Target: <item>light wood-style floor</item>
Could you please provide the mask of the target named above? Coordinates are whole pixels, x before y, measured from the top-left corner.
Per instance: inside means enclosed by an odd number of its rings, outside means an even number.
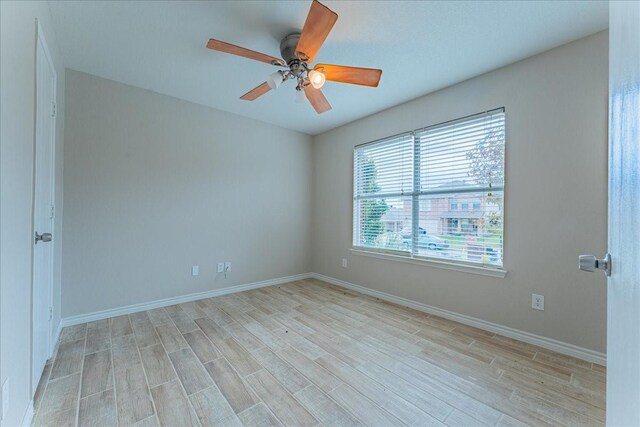
[[[172,306],[64,328],[55,359],[48,364],[35,397],[35,425],[133,425],[137,426],[238,425],[320,425],[332,426],[355,425],[390,426],[394,425],[503,426],[531,425],[602,426],[605,419],[605,371],[603,367],[343,289],[312,279]]]

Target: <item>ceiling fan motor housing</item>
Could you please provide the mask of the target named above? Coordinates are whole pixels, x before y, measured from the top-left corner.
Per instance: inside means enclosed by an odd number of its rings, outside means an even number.
[[[293,33],[286,36],[281,40],[280,45],[281,56],[289,66],[292,61],[299,61],[306,58],[299,58],[296,54],[296,48],[301,35],[300,33]]]

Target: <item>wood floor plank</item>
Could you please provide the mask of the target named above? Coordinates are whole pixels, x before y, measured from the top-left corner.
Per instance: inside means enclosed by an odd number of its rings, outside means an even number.
[[[220,352],[204,334],[201,330],[196,330],[183,335],[185,339],[196,355],[203,365],[221,356]]]
[[[243,377],[251,374],[263,368],[260,365],[250,353],[244,348],[232,337],[220,341],[216,344],[221,352],[229,362],[238,372]]]
[[[487,425],[481,423],[477,420],[461,411],[456,409],[444,420],[444,424],[450,427],[474,426]]]
[[[81,374],[78,373],[54,380],[50,380],[48,384],[40,405],[36,419],[36,425],[46,425],[55,414],[65,415],[68,411],[73,411],[73,418],[75,421],[75,411],[78,400],[78,394]]]
[[[76,415],[76,410],[74,409],[64,411],[51,413],[46,416],[35,417],[37,418],[33,421],[33,426],[38,427],[75,427]]]
[[[178,382],[174,380],[150,389],[152,394],[157,412],[157,415],[161,425],[168,426],[200,426],[196,415]]]
[[[171,323],[171,319],[165,309],[161,307],[156,309],[149,310],[146,312],[151,322],[155,326],[157,326],[168,323]]]
[[[414,386],[405,380],[381,367],[374,364],[363,364],[358,369],[370,378],[386,388],[440,421],[444,421],[454,409],[452,406],[441,400],[429,393]]]
[[[333,356],[338,358],[353,367],[356,367],[364,363],[363,359],[358,357],[359,354],[354,355],[350,348],[348,349],[331,339],[322,334],[314,333],[307,336],[307,339],[319,346]]]
[[[534,389],[544,391],[549,391],[562,394],[603,410],[605,409],[605,398],[604,393],[570,384],[562,382],[551,381],[538,377],[511,371],[504,371],[500,381],[515,387],[522,387],[526,389]]]
[[[331,426],[358,426],[362,424],[354,418],[345,410],[328,397],[319,389],[316,386],[312,385],[294,394],[294,397],[317,419],[324,425]]]
[[[114,317],[110,319],[111,334],[112,338],[115,337],[127,335],[132,334],[133,332],[128,315],[121,315],[123,316]]]
[[[108,349],[111,347],[110,330],[109,319],[98,320],[87,324],[87,329],[85,354],[88,354]]]
[[[179,379],[188,395],[205,389],[212,386],[213,382],[207,373],[204,367],[190,348],[180,350],[168,354],[171,361],[175,369]]]
[[[81,340],[86,337],[87,326],[86,322],[82,324],[69,326],[62,329],[61,334],[60,332],[59,342],[62,343]]]
[[[84,361],[82,374],[81,397],[84,397],[113,388],[111,350],[104,350],[99,352],[89,354],[84,356]]]
[[[278,313],[271,316],[272,319],[277,322],[288,330],[291,330],[304,337],[315,332],[315,330],[299,322],[294,318],[281,313]]]
[[[282,427],[282,424],[262,402],[244,411],[238,416],[244,427]]]
[[[434,418],[444,419],[449,413],[450,409],[437,399],[428,402],[427,407],[419,407],[400,397],[387,388],[387,385],[380,385],[362,373],[355,370],[335,357],[329,356],[325,356],[317,359],[317,363],[323,366],[337,376],[345,383],[407,425],[415,425]],[[427,410],[432,410],[428,414]]]
[[[84,354],[85,338],[74,341],[69,341],[61,343],[57,352],[50,376],[50,381],[59,378],[81,371]]]
[[[265,347],[265,343],[259,339],[251,333],[242,325],[236,322],[232,322],[223,326],[226,331],[239,343],[244,347],[247,351],[252,352]]]
[[[206,306],[202,309],[206,314],[209,318],[219,325],[226,325],[235,322],[228,314],[218,307],[212,304],[210,300],[204,300],[207,302]]]
[[[112,351],[116,396],[116,402],[118,410],[118,420],[120,424],[129,425],[145,419],[153,415],[154,411],[151,400],[151,396],[147,384],[145,374],[142,363],[139,356],[137,347],[134,340],[130,340],[119,345],[114,345]]]
[[[507,415],[503,415],[500,419],[496,425],[496,427],[527,427],[529,426],[525,423],[520,421]]]
[[[289,331],[285,328],[280,328],[271,332],[288,345],[292,347],[310,359],[314,359],[322,356],[326,354],[325,350],[309,340],[293,331]]]
[[[173,367],[162,345],[158,344],[157,345],[141,348],[140,349],[140,353],[145,371],[146,373],[149,387],[154,387],[177,378]]]
[[[188,316],[193,320],[200,318],[207,317],[207,314],[194,302],[189,302],[185,303],[177,304],[182,310]]]
[[[113,426],[117,425],[117,414],[113,388],[99,393],[80,399],[78,426],[85,427],[92,427]]]
[[[569,427],[580,426],[597,426],[602,425],[602,423],[576,412],[568,410],[556,404],[537,397],[529,393],[519,390],[515,390],[511,398],[512,401],[520,404],[546,416],[550,419],[556,420],[560,423]]]
[[[156,326],[156,330],[164,346],[166,351],[169,353],[185,348],[189,347],[186,341],[175,325],[173,323],[161,324],[163,325]]]
[[[599,401],[592,398],[593,394],[586,392],[580,393],[578,387],[569,387],[565,385],[558,387],[559,384],[547,382],[539,381],[507,371],[502,374],[501,382],[511,385],[514,389],[518,388],[540,397],[542,397],[568,409],[571,409],[595,419],[604,422],[605,420],[604,397]]]
[[[360,421],[366,425],[374,425],[397,426],[404,425],[402,422],[381,408],[379,405],[375,404],[358,392],[349,386],[344,384],[328,393],[331,397]]]
[[[242,326],[246,329],[254,336],[260,340],[266,346],[273,350],[277,350],[284,349],[290,345],[278,335],[280,334],[275,334],[263,327],[260,323],[245,315],[245,317],[251,320],[242,324]]]
[[[269,373],[265,370],[261,370],[247,377],[247,381],[262,400],[284,425],[309,426],[317,425],[318,421]]]
[[[592,390],[602,395],[604,395],[606,391],[606,384],[603,380],[590,375],[587,375],[580,372],[574,372],[572,377],[571,382],[574,386],[579,387],[585,389]]]
[[[165,309],[169,315],[173,322],[181,333],[186,333],[197,329],[198,327],[194,321],[178,306],[174,304],[174,306],[165,307]]]
[[[223,340],[231,336],[229,333],[213,320],[209,318],[202,318],[194,320],[197,325],[209,339],[213,343],[217,345],[218,342]]]
[[[146,418],[133,424],[132,427],[160,427],[160,424],[156,415],[152,415],[152,416]]]
[[[408,365],[385,355],[372,351],[372,354],[376,354],[376,363],[395,374],[414,386],[436,397],[440,400],[472,416],[485,424],[494,425],[501,416],[500,412],[485,404],[474,399],[470,399],[463,393],[458,390],[436,380]]]
[[[312,384],[307,379],[290,365],[280,358],[268,348],[263,349],[253,353],[258,362],[274,376],[289,392],[293,394],[307,387]]]
[[[231,365],[222,357],[204,365],[207,371],[225,398],[236,414],[241,412],[257,403],[257,400]]]
[[[216,385],[201,391],[193,394],[189,398],[202,426],[205,427],[220,425],[222,420],[231,419],[235,416],[234,411]]]
[[[245,313],[245,314],[261,324],[265,328],[268,330],[272,330],[277,329],[282,327],[283,325],[274,319],[271,315],[266,314],[261,310],[257,309]]]
[[[161,343],[155,329],[146,312],[140,312],[130,316],[131,325],[139,348],[155,345]]]
[[[276,353],[280,357],[296,369],[325,392],[329,392],[343,383],[330,372],[314,361],[308,358],[293,348],[289,347],[289,348]]]

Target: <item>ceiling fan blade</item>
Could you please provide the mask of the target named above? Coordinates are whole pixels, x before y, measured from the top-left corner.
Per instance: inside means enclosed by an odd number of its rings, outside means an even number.
[[[316,0],[313,1],[296,48],[296,52],[303,54],[307,57],[306,62],[312,62],[338,18],[337,14]]]
[[[304,91],[307,98],[314,108],[319,115],[327,111],[328,111],[332,108],[328,101],[320,89],[316,89],[311,86],[312,85],[304,86]]]
[[[286,66],[284,60],[265,54],[248,49],[215,39],[210,39],[207,44],[207,48],[248,58],[274,65]]]
[[[240,99],[250,101],[252,101],[265,94],[266,93],[271,90],[271,88],[268,84],[267,82],[262,83],[262,84],[251,90],[242,96],[241,95]]]
[[[326,64],[317,64],[314,68],[315,70],[319,70],[323,69],[326,79],[337,82],[361,85],[374,87],[378,86],[382,72],[382,70],[378,69],[363,68]]]

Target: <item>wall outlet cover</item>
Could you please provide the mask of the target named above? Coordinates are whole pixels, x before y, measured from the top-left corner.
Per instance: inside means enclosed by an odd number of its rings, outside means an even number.
[[[544,296],[542,295],[536,294],[532,294],[532,296],[531,307],[534,309],[544,311]]]
[[[224,262],[219,262],[217,265],[217,272],[219,273],[223,273],[224,271]]]
[[[348,264],[347,258],[343,258],[342,261],[342,266],[343,268],[347,268]]]
[[[224,265],[224,271],[231,271],[231,262],[225,262]]]
[[[194,265],[193,267],[192,265],[192,276],[198,276],[199,274],[199,267],[198,265]]]

